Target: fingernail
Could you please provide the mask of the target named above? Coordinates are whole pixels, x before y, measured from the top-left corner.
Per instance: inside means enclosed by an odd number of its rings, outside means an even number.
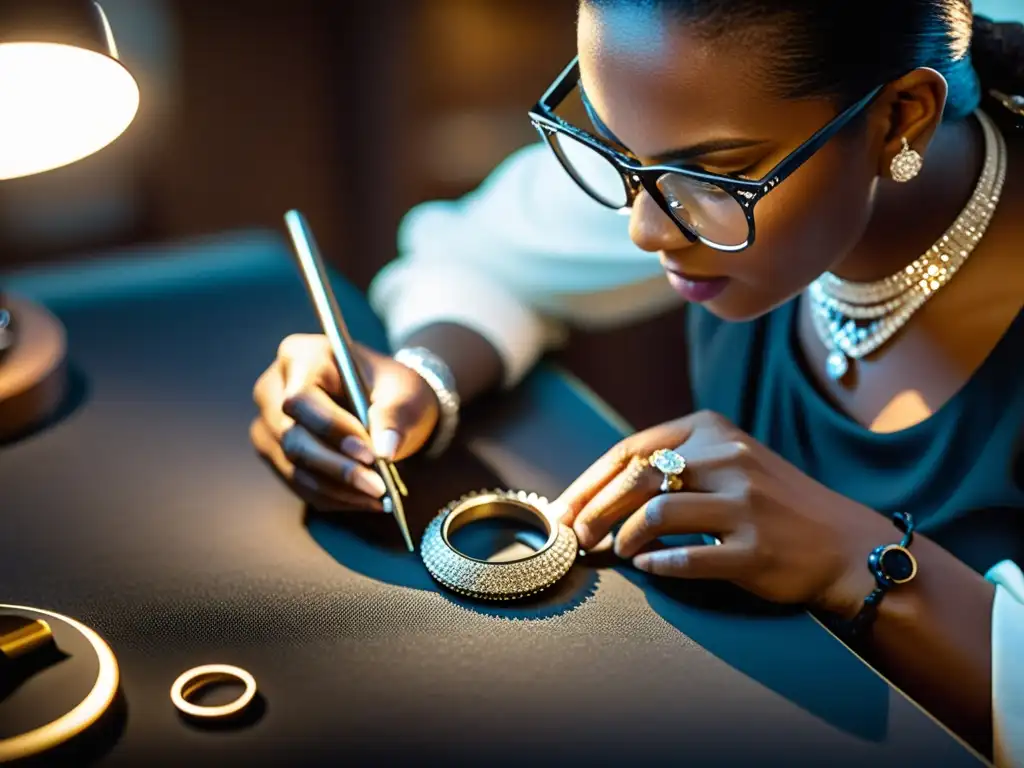
[[[352,482],[353,486],[376,499],[378,499],[386,493],[387,489],[383,480],[376,472],[364,467],[357,467],[352,475]]]
[[[549,513],[552,518],[571,526],[573,520],[572,511],[567,503],[557,499],[549,505]]]
[[[587,545],[590,539],[590,533],[586,524],[577,521],[573,526],[573,529],[579,543],[582,548],[587,549]]]
[[[359,461],[368,464],[372,464],[375,459],[374,453],[364,441],[354,435],[349,435],[342,440],[340,445],[342,452]]]
[[[384,459],[390,460],[395,457],[400,439],[400,435],[397,431],[389,429],[372,435],[374,450],[377,456]]]
[[[651,559],[650,554],[639,554],[632,559],[632,563],[638,570],[648,570],[650,565]]]

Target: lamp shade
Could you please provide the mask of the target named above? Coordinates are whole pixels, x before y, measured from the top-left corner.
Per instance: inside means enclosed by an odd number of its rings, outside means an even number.
[[[125,131],[136,115],[139,104],[139,85],[119,60],[115,42],[102,7],[90,0],[0,0],[0,181],[38,173],[73,163],[107,146]]]

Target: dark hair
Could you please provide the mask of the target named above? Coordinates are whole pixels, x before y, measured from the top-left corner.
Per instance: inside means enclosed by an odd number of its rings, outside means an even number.
[[[977,109],[988,90],[995,89],[1011,95],[1024,92],[1024,24],[997,24],[973,13],[971,0],[580,0],[585,4],[600,7],[629,5],[663,11],[702,37],[767,32],[748,47],[751,62],[769,67],[781,95],[786,98],[833,97],[843,104],[853,103],[876,86],[895,79],[918,67],[929,67],[941,73],[950,84],[945,119],[962,119]]]

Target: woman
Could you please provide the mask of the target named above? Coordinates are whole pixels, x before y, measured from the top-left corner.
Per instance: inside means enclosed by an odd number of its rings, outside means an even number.
[[[321,509],[379,508],[384,485],[367,467],[374,455],[402,458],[422,449],[437,453],[451,437],[460,400],[517,380],[558,332],[558,319],[624,319],[669,305],[641,258],[630,267],[570,274],[550,257],[586,247],[594,264],[623,253],[608,208],[628,210],[630,240],[666,271],[669,285],[688,303],[691,372],[698,413],[633,435],[595,463],[554,504],[587,548],[615,530],[615,552],[641,569],[670,577],[725,579],[772,601],[804,604],[834,626],[892,681],[970,742],[1005,766],[1024,762],[1024,578],[1014,562],[1024,562],[1024,396],[1019,359],[1024,346],[1024,228],[1024,132],[1015,130],[1014,93],[1024,93],[1024,29],[973,20],[968,0],[877,0],[855,3],[809,3],[802,0],[582,0],[579,16],[579,56],[530,114],[570,180],[592,197],[591,204],[545,205],[562,191],[520,165],[464,203],[477,213],[444,230],[442,241],[491,256],[458,260],[435,251],[426,292],[443,310],[426,326],[394,299],[409,259],[379,277],[373,297],[399,347],[398,361],[363,350],[373,388],[372,439],[330,399],[341,387],[322,338],[290,337],[255,389],[261,411],[251,433],[258,450],[304,499]],[[484,220],[517,235],[545,269],[529,270],[508,250],[500,257],[471,227]],[[661,549],[658,537],[683,533],[712,533],[720,546]],[[556,117],[561,103],[575,92],[584,100],[590,125],[570,126]],[[525,223],[515,200],[529,200],[539,215]]]

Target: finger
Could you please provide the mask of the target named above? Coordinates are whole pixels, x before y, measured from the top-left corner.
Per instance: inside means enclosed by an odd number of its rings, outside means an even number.
[[[632,561],[635,568],[654,575],[693,579],[702,579],[732,581],[739,581],[750,568],[751,556],[749,549],[738,543],[726,541],[721,546],[698,546],[661,549],[636,555]]]
[[[265,370],[258,379],[253,390],[253,400],[264,419],[275,416],[283,399],[283,369],[279,360]]]
[[[689,441],[694,433],[714,420],[714,416],[701,412],[639,432],[622,441],[601,457],[573,482],[552,504],[556,514],[566,525],[573,525],[576,518],[598,492],[629,465],[634,459],[649,457],[656,449],[674,446]]]
[[[651,500],[663,494],[661,487],[665,476],[646,460],[634,455],[628,462],[626,467],[596,492],[577,513],[572,525],[584,549],[605,536],[616,523],[632,515]],[[743,453],[738,444],[710,444],[687,453],[686,467],[682,479],[685,489],[693,491],[718,491],[727,487],[726,480],[735,480],[737,473],[737,461]],[[651,510],[660,508],[656,505]]]
[[[363,509],[384,512],[381,501],[355,491],[327,478],[317,476],[306,470],[296,467],[286,456],[264,421],[257,418],[250,427],[251,438],[261,457],[279,477],[284,482],[305,501],[324,511],[349,510]]]
[[[634,456],[622,471],[613,477],[591,497],[577,514],[572,526],[582,547],[588,549],[602,539],[616,523],[632,514],[659,493],[661,475],[643,460]]]
[[[282,408],[284,413],[317,437],[324,443],[367,465],[372,464],[376,458],[366,442],[366,430],[355,415],[350,413],[336,403],[327,392],[318,386],[310,386],[285,399]]]
[[[285,432],[294,426],[294,420],[283,412],[282,407],[284,387],[283,363],[277,362],[262,374],[254,387],[253,398],[261,416],[253,423],[250,432],[253,442],[263,451],[269,452],[279,444]]]
[[[661,536],[691,534],[713,534],[720,537],[735,530],[736,517],[733,503],[713,494],[680,492],[655,496],[640,509],[635,512],[623,523],[615,537],[615,552],[621,557],[630,559]]]
[[[557,519],[572,527],[578,515],[596,494],[623,471],[635,456],[627,441],[623,441],[602,456],[573,481],[550,506],[550,512]]]
[[[332,483],[329,479],[319,476],[300,468],[295,468],[291,485],[300,497],[316,510],[322,512],[334,512],[363,510],[380,512],[384,511],[381,501],[357,492],[349,488]]]
[[[405,458],[409,451],[407,447],[409,434],[419,427],[428,430],[433,429],[433,424],[420,424],[424,419],[425,409],[423,400],[418,390],[422,383],[417,373],[402,368],[389,370],[377,376],[373,382],[369,415],[370,433],[373,449],[377,456],[390,460]]]
[[[332,480],[340,485],[348,485],[374,498],[380,498],[388,491],[383,480],[377,472],[326,446],[300,424],[296,424],[285,432],[280,442],[281,449],[286,457],[292,464]]]
[[[568,525],[572,525],[579,513],[610,479],[623,470],[634,456],[642,458],[647,457],[657,449],[678,446],[691,450],[702,450],[740,434],[726,419],[712,412],[702,411],[640,432],[622,441],[593,464],[552,503],[555,514]]]
[[[686,467],[681,477],[683,490],[722,494],[730,496],[735,494],[737,490],[749,484],[752,477],[759,472],[759,460],[755,459],[752,448],[746,442],[738,441],[710,442],[703,444],[685,444],[678,449],[678,453],[683,456],[686,462]]]
[[[341,376],[328,345],[323,337],[305,337],[297,340],[286,340],[279,351],[283,382],[283,399],[295,396],[301,391],[316,387],[333,392],[341,392]]]

